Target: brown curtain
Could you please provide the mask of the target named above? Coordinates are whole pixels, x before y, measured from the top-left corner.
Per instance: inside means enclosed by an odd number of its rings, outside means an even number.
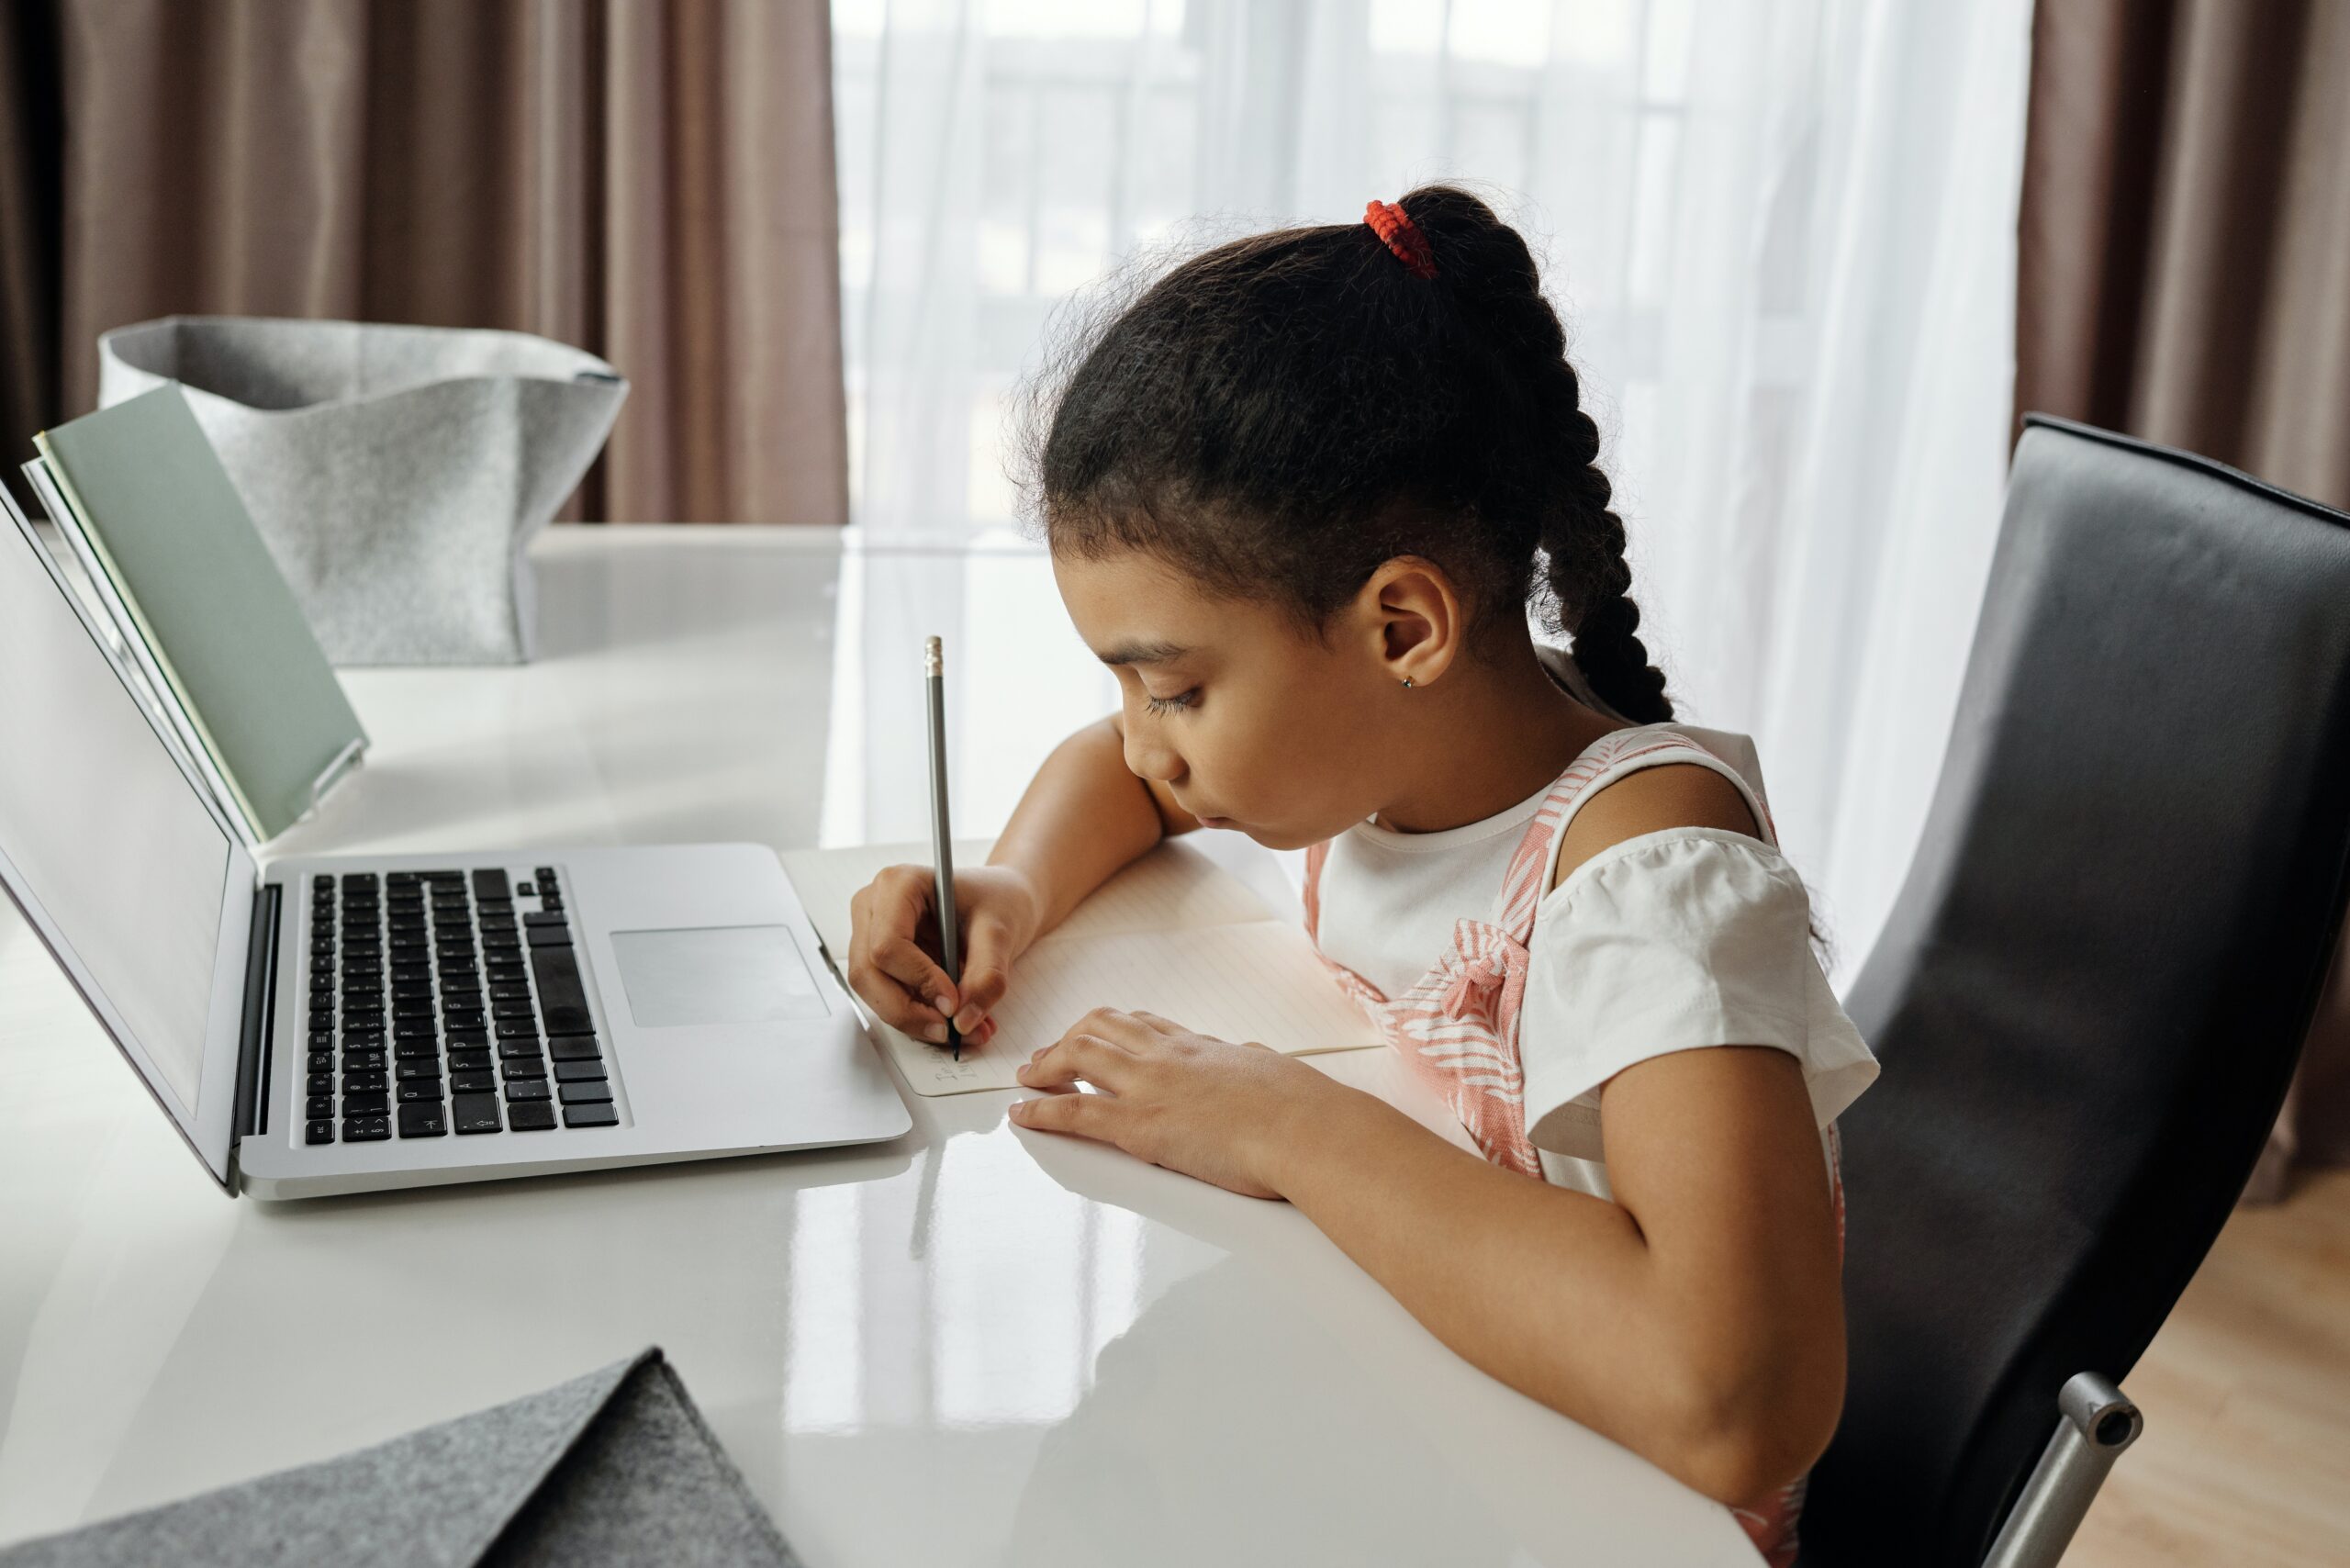
[[[56,0],[64,114],[60,303],[63,412],[93,405],[99,330],[173,311],[317,317],[526,329],[598,352],[631,378],[633,391],[578,508],[590,517],[632,521],[845,521],[846,492],[827,8],[822,0]]]
[[[62,142],[54,67],[57,52],[53,11],[42,5],[0,6],[0,471],[28,502],[32,499],[17,476],[16,464],[29,454],[29,436],[53,420],[60,405],[57,250],[60,219],[58,149]]]
[[[2335,507],[2350,507],[2350,4],[2341,0],[2040,0],[2035,14],[2020,230],[2016,409],[2053,412],[2204,454]],[[2350,1162],[2350,958],[2338,956],[2293,1094],[2254,1193],[2277,1196],[2292,1161]]]

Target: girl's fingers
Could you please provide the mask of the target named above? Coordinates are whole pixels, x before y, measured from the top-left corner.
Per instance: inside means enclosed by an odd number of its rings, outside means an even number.
[[[886,999],[873,996],[870,983],[859,987],[890,1024],[906,1032],[938,1044],[946,1040],[946,1013],[937,1002],[953,1003],[953,989],[940,968],[908,937],[893,936],[876,943],[868,961],[875,975],[885,978],[898,992],[893,1017]]]
[[[1068,1088],[1083,1079],[1114,1093],[1135,1062],[1131,1054],[1099,1036],[1072,1033],[1039,1053],[1018,1070],[1017,1077],[1022,1083],[1037,1088]]]
[[[1069,1133],[1114,1143],[1117,1119],[1123,1107],[1109,1095],[1070,1092],[1013,1103],[1010,1108],[1011,1118],[1019,1126],[1037,1129]]]
[[[954,1020],[967,1034],[976,1032],[992,1007],[1002,1000],[1009,986],[1009,969],[1013,957],[1011,937],[1001,921],[977,916],[970,922],[968,949],[964,958],[962,980],[957,991],[958,1010]]]
[[[875,967],[905,987],[912,995],[938,1008],[943,1013],[950,1009],[957,999],[956,989],[940,966],[910,937],[900,935],[877,941],[871,956]]]

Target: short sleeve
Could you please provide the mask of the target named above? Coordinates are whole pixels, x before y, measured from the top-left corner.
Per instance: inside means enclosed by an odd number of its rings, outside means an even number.
[[[1776,849],[1749,835],[1688,826],[1628,840],[1579,867],[1541,903],[1530,943],[1528,985],[1519,1034],[1528,1136],[1539,1148],[1581,1159],[1599,1159],[1597,1092],[1611,1077],[1639,1061],[1679,1051],[1729,1044],[1785,1049],[1802,1064],[1817,1125],[1824,1129],[1875,1077],[1878,1066],[1834,997],[1809,947],[1809,902],[1801,879]]]

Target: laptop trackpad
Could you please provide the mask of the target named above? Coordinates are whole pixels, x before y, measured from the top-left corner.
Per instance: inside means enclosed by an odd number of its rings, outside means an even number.
[[[829,1011],[789,929],[779,925],[617,932],[611,938],[633,1023],[643,1028],[822,1018]]]

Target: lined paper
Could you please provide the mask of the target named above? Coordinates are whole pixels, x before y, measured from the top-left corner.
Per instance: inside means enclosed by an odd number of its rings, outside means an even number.
[[[984,1048],[965,1047],[962,1060],[875,1020],[871,1030],[917,1093],[934,1095],[1016,1087],[1016,1067],[1097,1005],[1155,1013],[1198,1033],[1235,1041],[1254,1040],[1294,1055],[1382,1045],[1379,1033],[1331,980],[1301,928],[1272,917],[1239,880],[1189,846],[1171,842],[1123,870],[1016,962],[1012,991],[996,1011],[998,1032]],[[889,864],[928,862],[928,845],[897,845],[786,855],[786,868],[836,965],[845,968],[851,896]],[[957,845],[957,865],[982,864],[990,843],[980,839]]]

